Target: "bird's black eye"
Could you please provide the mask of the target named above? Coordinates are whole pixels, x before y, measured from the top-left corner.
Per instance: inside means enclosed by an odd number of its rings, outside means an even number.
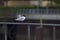
[[[26,15],[21,15],[24,16]]]

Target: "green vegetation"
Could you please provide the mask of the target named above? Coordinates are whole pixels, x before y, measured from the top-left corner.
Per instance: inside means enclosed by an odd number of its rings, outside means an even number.
[[[35,6],[33,7],[1,7],[0,10],[0,16],[6,16],[13,15],[17,13],[17,10],[22,9],[36,9],[37,7]],[[41,9],[45,9],[47,7],[39,7]],[[60,7],[48,7],[51,8],[55,8],[53,9],[57,8],[60,8]]]
[[[53,0],[51,1],[55,2],[55,6],[56,6],[60,7],[60,0]]]
[[[60,0],[53,0],[55,3],[60,4]]]

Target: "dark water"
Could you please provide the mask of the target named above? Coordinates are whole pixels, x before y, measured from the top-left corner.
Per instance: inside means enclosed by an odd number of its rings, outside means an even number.
[[[27,29],[28,29],[27,25],[13,25],[11,24],[11,25],[7,25],[8,28],[8,31],[7,32],[8,32],[8,37],[7,38],[8,40],[28,40],[28,30]],[[43,40],[53,40],[53,27],[51,26],[50,28],[49,26],[45,26],[45,27],[43,27],[43,33],[38,30],[38,31],[36,29],[37,26],[32,26],[30,27],[30,40],[36,40],[38,36],[40,38],[40,35],[43,38]],[[60,27],[56,27],[55,34],[56,35],[56,40],[60,40]],[[4,40],[4,34],[0,33],[0,40]],[[37,31],[37,32],[36,31]],[[42,34],[41,33],[42,33]],[[38,34],[38,35],[37,34]],[[36,35],[37,35],[37,36]],[[39,39],[38,40],[39,40]]]

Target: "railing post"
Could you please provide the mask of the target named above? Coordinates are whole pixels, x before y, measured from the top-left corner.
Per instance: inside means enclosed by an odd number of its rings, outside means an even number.
[[[30,40],[30,25],[28,25],[28,40]]]
[[[7,40],[7,24],[3,24],[3,31],[5,36],[5,40]]]
[[[56,30],[55,31],[55,26],[53,26],[53,40],[56,40],[56,36],[55,32]]]

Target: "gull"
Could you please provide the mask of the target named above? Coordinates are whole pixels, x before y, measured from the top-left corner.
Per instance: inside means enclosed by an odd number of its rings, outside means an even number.
[[[15,20],[19,21],[23,21],[27,18],[25,16],[21,15],[17,15],[17,18]]]

